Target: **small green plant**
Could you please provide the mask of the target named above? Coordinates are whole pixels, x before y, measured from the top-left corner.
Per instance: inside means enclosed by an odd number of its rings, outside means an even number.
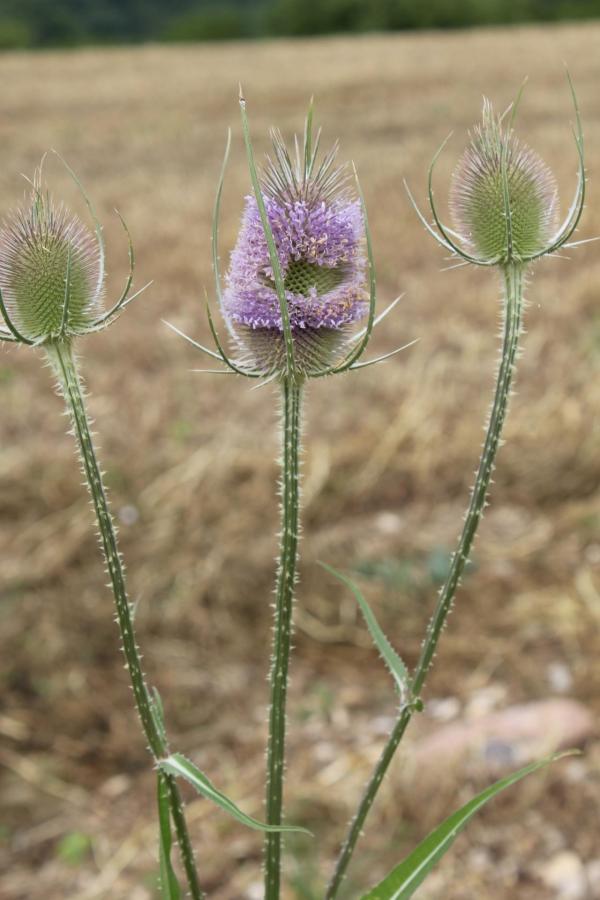
[[[91,849],[91,841],[89,836],[79,831],[74,831],[66,834],[57,845],[56,852],[57,857],[72,866],[79,866],[89,854]]]
[[[276,386],[281,408],[281,523],[270,678],[270,705],[266,763],[266,819],[264,823],[244,813],[192,761],[170,749],[161,699],[144,676],[117,538],[87,414],[85,394],[74,348],[79,336],[105,330],[145,288],[133,294],[134,252],[125,222],[120,219],[128,239],[130,270],[121,296],[111,305],[104,302],[105,251],[101,228],[91,202],[74,173],[68,169],[87,206],[94,227],[90,229],[55,202],[44,184],[42,163],[32,179],[28,199],[0,229],[0,309],[6,326],[0,330],[0,340],[41,350],[53,370],[68,413],[96,518],[134,700],[157,778],[160,886],[163,900],[179,900],[183,895],[171,857],[174,839],[178,846],[187,889],[194,900],[204,897],[177,781],[183,780],[242,825],[264,833],[264,897],[279,900],[283,885],[282,842],[285,832],[310,833],[285,822],[284,787],[287,699],[301,515],[301,428],[303,399],[310,379],[351,372],[390,360],[405,347],[375,358],[363,359],[375,327],[396,308],[396,300],[377,316],[375,264],[366,207],[356,174],[337,161],[337,145],[323,155],[310,104],[303,135],[291,153],[278,130],[272,132],[272,151],[262,171],[256,166],[244,97],[240,96],[242,130],[252,188],[223,288],[218,247],[220,204],[230,143],[229,135],[214,206],[212,248],[216,297],[227,326],[228,342],[221,341],[210,306],[206,306],[214,350],[170,327],[220,366],[209,370]],[[579,185],[565,221],[558,222],[555,179],[540,158],[517,139],[514,130],[517,101],[500,117],[485,100],[483,115],[455,172],[449,193],[453,227],[443,224],[434,201],[433,176],[436,153],[427,178],[432,223],[420,211],[408,192],[424,227],[458,262],[497,270],[503,287],[503,321],[501,355],[485,438],[461,533],[451,559],[436,547],[429,558],[427,586],[442,584],[415,667],[408,667],[384,633],[364,596],[352,580],[323,563],[324,568],[353,593],[374,643],[391,674],[398,700],[398,717],[360,801],[323,897],[337,898],[385,774],[414,714],[424,708],[421,696],[484,511],[515,375],[523,317],[525,280],[532,262],[570,245],[583,210],[586,189],[582,132],[575,92],[575,138],[579,164]],[[363,896],[365,900],[409,899],[472,816],[496,794],[552,761],[546,758],[492,785],[443,822],[379,884]],[[78,865],[89,851],[89,837],[73,831],[58,844],[57,856]],[[296,893],[308,897],[320,896],[312,875],[298,870],[292,875]],[[399,566],[373,571],[401,583],[412,578]],[[187,439],[187,427],[177,424],[174,438]]]

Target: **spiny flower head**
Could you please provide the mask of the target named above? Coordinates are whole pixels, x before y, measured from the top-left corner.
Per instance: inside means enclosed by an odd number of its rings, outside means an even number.
[[[465,243],[483,260],[503,262],[526,260],[543,251],[556,231],[558,223],[557,189],[553,174],[539,156],[516,137],[511,127],[505,127],[502,118],[494,113],[491,103],[484,99],[482,122],[474,129],[471,140],[453,176],[450,197],[450,206],[456,230]]]
[[[368,308],[365,280],[364,222],[359,199],[350,191],[347,169],[335,165],[337,145],[317,164],[318,136],[313,149],[309,136],[302,152],[297,141],[293,160],[279,132],[272,131],[273,152],[262,175],[260,187],[280,266],[290,327],[299,368],[308,374],[326,364],[348,335],[348,328],[366,315]],[[256,197],[252,195],[246,198],[241,228],[232,255],[222,302],[224,314],[251,364],[269,371],[279,365],[282,358],[284,326],[268,243]]]
[[[56,205],[48,191],[43,188],[40,169],[35,174],[30,193],[23,204],[5,222],[0,230],[0,287],[5,308],[16,329],[29,342],[40,342],[61,336],[76,334],[89,329],[97,315],[102,287],[101,260],[98,244],[93,233],[62,205]]]

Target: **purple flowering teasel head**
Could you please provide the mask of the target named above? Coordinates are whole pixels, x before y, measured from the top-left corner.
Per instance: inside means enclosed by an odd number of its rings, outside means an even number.
[[[284,280],[291,330],[330,328],[338,330],[363,318],[367,310],[365,283],[364,226],[359,201],[338,189],[329,195],[320,194],[316,185],[299,183],[297,190],[293,187],[276,192],[265,188],[265,205],[276,246]],[[267,243],[255,197],[248,195],[240,233],[231,260],[223,302],[223,312],[232,323],[254,329],[261,328],[283,330],[282,318]],[[281,141],[281,137],[275,133],[273,141]]]
[[[371,239],[364,198],[355,172],[355,192],[348,168],[336,164],[337,144],[320,159],[319,155],[320,129],[312,141],[312,101],[305,122],[303,141],[295,139],[294,154],[290,154],[279,131],[271,130],[272,152],[261,175],[256,168],[244,98],[240,96],[242,128],[253,193],[246,198],[241,227],[230,261],[224,291],[221,287],[218,241],[220,204],[231,141],[230,133],[216,193],[212,231],[212,258],[217,298],[237,354],[235,358],[229,357],[218,334],[208,302],[208,322],[215,345],[214,351],[196,341],[168,322],[163,323],[212,359],[225,364],[225,368],[195,370],[220,374],[235,374],[257,379],[277,379],[294,384],[304,380],[376,365],[412,345],[415,340],[375,359],[360,361],[375,328],[395,307],[402,297],[398,297],[375,317],[376,281]]]
[[[351,327],[367,315],[369,308],[366,273],[365,224],[360,199],[352,192],[347,167],[336,165],[337,145],[318,162],[319,134],[314,144],[305,136],[302,152],[296,140],[294,157],[289,154],[280,132],[272,130],[273,151],[259,180],[264,207],[278,259],[296,366],[299,371],[310,376],[331,363],[349,335]],[[221,303],[227,323],[248,364],[268,373],[279,369],[285,360],[285,326],[268,239],[256,195],[249,195],[246,199],[241,228],[232,254]]]

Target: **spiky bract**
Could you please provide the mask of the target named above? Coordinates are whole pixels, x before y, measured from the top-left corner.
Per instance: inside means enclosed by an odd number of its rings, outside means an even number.
[[[316,168],[316,149],[298,153],[293,163],[279,134],[273,133],[274,160],[270,160],[261,183],[266,211],[281,268],[296,361],[298,369],[309,375],[331,362],[336,352],[348,336],[349,327],[365,316],[368,307],[365,283],[364,223],[360,203],[348,189],[345,171],[334,166],[336,147]],[[283,365],[285,352],[281,311],[266,237],[255,196],[246,197],[241,229],[232,256],[223,298],[223,312],[250,365],[265,371],[276,371]]]
[[[460,236],[482,259],[502,262],[525,260],[540,252],[552,237],[558,225],[557,189],[553,174],[539,156],[516,137],[512,129],[504,126],[501,117],[496,116],[489,100],[484,100],[482,122],[474,129],[471,140],[453,176],[450,197],[450,205],[456,229]]]
[[[30,341],[38,342],[83,332],[91,325],[98,311],[100,266],[99,250],[94,235],[62,205],[57,206],[48,192],[42,189],[38,172],[32,189],[24,204],[7,219],[0,230],[0,287],[7,311],[21,334]]]

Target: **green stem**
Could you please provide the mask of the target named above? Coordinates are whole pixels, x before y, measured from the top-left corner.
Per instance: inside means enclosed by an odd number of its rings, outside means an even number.
[[[82,386],[70,343],[63,339],[46,345],[47,356],[55,372],[71,419],[98,525],[103,551],[116,605],[117,620],[122,640],[122,646],[138,712],[149,748],[155,761],[168,755],[169,750],[166,738],[157,720],[157,711],[147,688],[135,636],[132,614],[126,588],[123,564],[118,548],[116,534],[89,426]],[[178,787],[173,777],[166,775],[165,779],[168,787],[171,811],[186,877],[193,900],[200,900],[203,896],[198,880],[192,848],[183,812],[183,806]]]
[[[286,376],[283,380],[282,443],[282,524],[273,639],[273,653],[270,674],[271,696],[267,758],[266,812],[268,825],[282,824],[283,810],[283,787],[285,756],[286,707],[289,662],[291,646],[293,595],[296,577],[299,519],[299,460],[301,387]],[[280,893],[282,836],[278,832],[266,835],[265,846],[265,900],[278,900]]]
[[[449,573],[439,595],[435,610],[429,623],[419,659],[411,683],[412,698],[418,698],[434,658],[440,637],[449,613],[481,519],[508,406],[522,324],[523,296],[523,269],[517,265],[507,265],[504,271],[505,302],[502,352],[490,417],[468,509],[456,551],[453,556]],[[326,900],[332,900],[337,896],[365,822],[383,779],[415,710],[415,705],[409,704],[401,709],[395,725],[365,789],[356,814],[351,823],[326,894]]]

